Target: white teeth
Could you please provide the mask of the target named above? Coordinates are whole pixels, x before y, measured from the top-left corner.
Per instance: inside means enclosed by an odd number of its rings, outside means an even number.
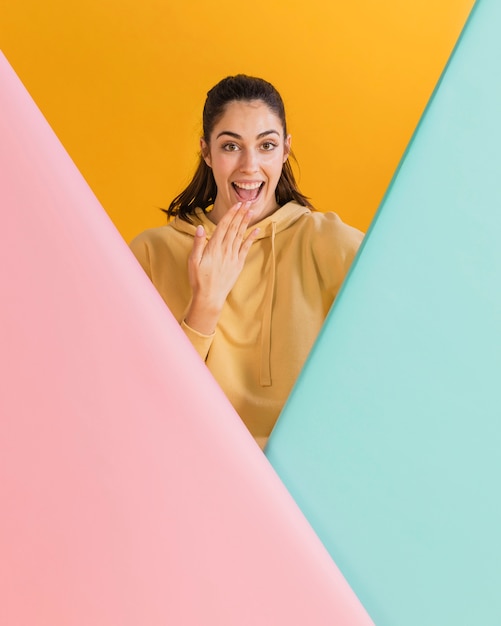
[[[256,189],[260,187],[262,183],[261,182],[251,183],[241,183],[235,182],[234,185],[240,188],[248,190]]]

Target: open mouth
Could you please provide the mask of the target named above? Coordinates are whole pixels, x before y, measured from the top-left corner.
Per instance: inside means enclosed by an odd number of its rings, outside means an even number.
[[[232,186],[238,198],[241,202],[245,202],[254,201],[258,198],[264,185],[264,182],[246,183],[242,183],[232,182]]]

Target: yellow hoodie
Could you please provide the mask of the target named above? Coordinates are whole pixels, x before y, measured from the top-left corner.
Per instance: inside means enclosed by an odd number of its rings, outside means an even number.
[[[168,225],[143,232],[131,242],[131,249],[176,318],[258,443],[264,446],[330,308],[363,237],[361,232],[343,223],[335,213],[314,212],[291,201],[254,226],[260,228],[260,233],[250,249],[244,268],[226,301],[215,333],[207,337],[186,326],[183,320],[192,296],[186,269],[196,227],[202,224],[209,239],[216,227],[201,210],[197,210],[192,225],[177,217]]]

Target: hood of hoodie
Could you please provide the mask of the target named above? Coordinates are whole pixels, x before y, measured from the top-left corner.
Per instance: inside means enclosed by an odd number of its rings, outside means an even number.
[[[265,273],[267,277],[267,287],[263,305],[263,316],[261,321],[260,378],[260,385],[265,386],[272,386],[271,355],[272,320],[276,276],[275,235],[293,225],[302,216],[311,212],[311,210],[294,202],[289,202],[276,210],[275,212],[248,228],[246,234],[256,228],[260,229],[256,240],[270,238],[270,252]],[[177,217],[171,224],[176,230],[194,236],[196,228],[200,223],[204,228],[208,240],[215,231],[216,226],[201,209],[197,209],[192,218],[194,223],[189,223]]]
[[[295,202],[289,202],[276,210],[275,212],[248,228],[247,233],[256,228],[261,229],[256,239],[262,239],[268,237],[274,237],[275,234],[284,230],[294,223],[303,215],[312,212],[308,208],[300,205]],[[196,209],[195,214],[192,215],[193,223],[189,223],[177,216],[171,223],[176,230],[195,236],[196,227],[200,224],[204,227],[207,239],[210,239],[215,230],[216,226],[201,209]]]

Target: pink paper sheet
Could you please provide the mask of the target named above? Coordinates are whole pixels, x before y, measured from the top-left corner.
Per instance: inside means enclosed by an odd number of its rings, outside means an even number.
[[[4,58],[0,54],[0,277],[1,291],[0,326],[0,623],[10,626],[189,625],[195,626],[366,625],[371,621],[136,262],[79,173]]]

